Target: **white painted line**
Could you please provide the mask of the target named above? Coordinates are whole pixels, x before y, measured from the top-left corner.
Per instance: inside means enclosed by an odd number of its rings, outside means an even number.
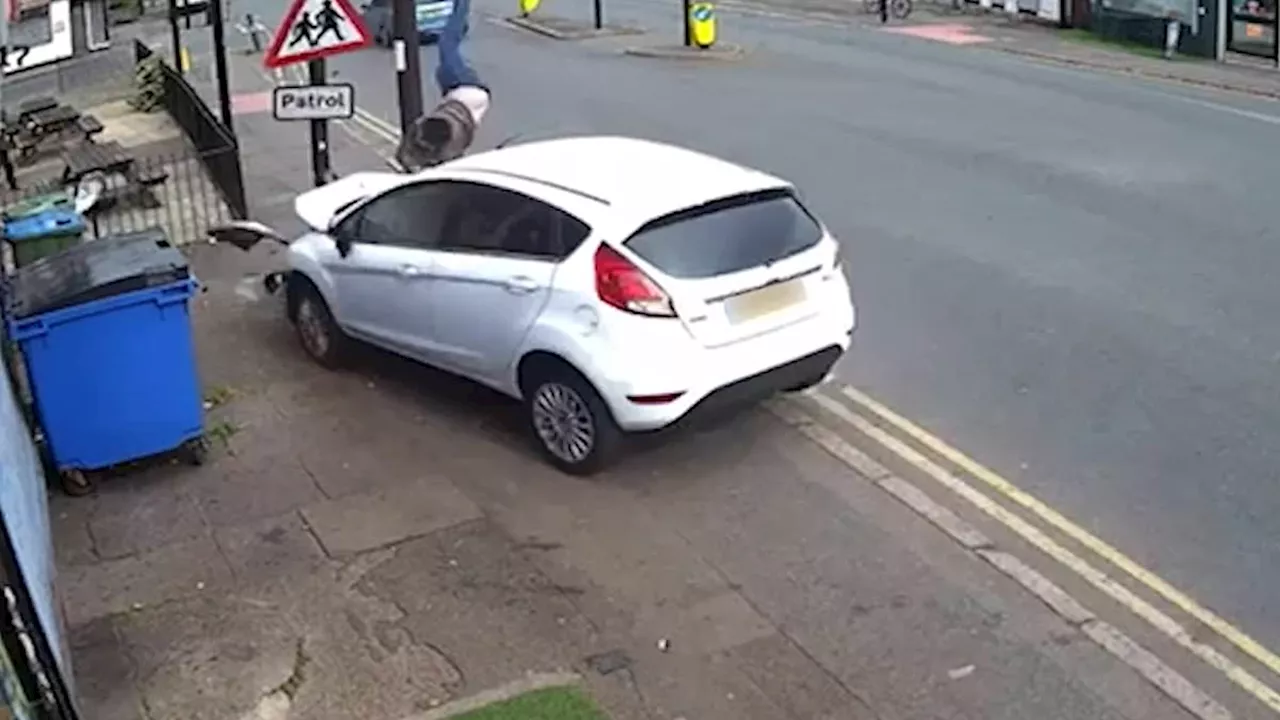
[[[910,483],[896,476],[891,475],[875,482],[883,489],[927,519],[966,548],[972,550],[991,547],[992,543],[986,536]]]
[[[1061,588],[1015,556],[1005,552],[993,549],[980,549],[976,552],[989,563],[1010,577],[1039,598],[1058,614],[1070,623],[1078,626],[1096,618],[1095,614],[1086,608]]]
[[[1263,665],[1273,674],[1280,675],[1280,657],[1238,628],[1112,546],[997,474],[855,388],[844,386],[839,391],[861,408],[865,408],[897,431],[959,468],[971,477],[1074,540],[1102,559],[1121,570]],[[1213,648],[1191,637],[1185,629],[1117,583],[1068,552],[1059,560],[1216,668],[1274,711],[1280,714],[1280,695]],[[1005,515],[1009,513],[976,490],[926,459],[924,465],[916,465],[924,472],[981,507],[985,504],[994,506]],[[877,443],[881,436],[894,446],[906,447],[902,442],[849,409],[841,419],[855,418],[852,424],[872,426],[877,436],[869,435]],[[1055,546],[1040,548],[1052,556],[1062,548]],[[910,456],[924,457],[907,446]],[[898,453],[904,459],[914,463],[910,458]]]
[[[784,401],[768,403],[769,410],[786,423],[799,431],[841,461],[872,481],[878,480],[890,475],[888,469],[861,451],[841,439],[838,435],[822,425],[811,420],[807,415],[791,404]]]
[[[1224,707],[1195,686],[1187,679],[1112,625],[1103,621],[1093,621],[1085,624],[1081,629],[1090,638],[1134,669],[1201,720],[1231,720],[1232,714]]]
[[[1184,97],[1176,95],[1161,93],[1169,98],[1193,105],[1262,122],[1273,125],[1280,125],[1280,117],[1268,114],[1235,107],[1210,101]]]
[[[1113,597],[1127,597],[1126,607],[1145,606],[1150,615],[1140,615],[1150,622],[1156,618],[1158,628],[1216,668],[1229,667],[1228,677],[1240,684],[1242,678],[1262,684],[1215,650],[1196,641],[1177,623],[1071,553],[1028,523],[966,485],[940,467],[833,399],[812,391],[806,394],[809,400],[897,454],[967,499],[1043,551]],[[1150,652],[1109,624],[1096,620],[1095,613],[1015,556],[989,547],[978,547],[975,553],[1023,586],[1067,622],[1077,626],[1100,646],[1131,667],[1173,700],[1202,720],[1233,720],[1228,710]],[[854,448],[834,431],[809,433],[820,426],[812,416],[796,407],[781,412],[775,402],[770,409],[812,439],[838,459]],[[909,483],[890,475],[874,483],[883,488],[897,487],[904,497],[917,494],[928,502],[903,502],[914,509],[930,507],[936,503]],[[795,405],[798,400],[784,401]]]

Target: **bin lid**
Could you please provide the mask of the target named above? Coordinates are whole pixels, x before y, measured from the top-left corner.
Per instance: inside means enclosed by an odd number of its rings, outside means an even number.
[[[163,229],[155,228],[138,232],[107,236],[78,245],[61,253],[41,258],[17,270],[9,282],[8,290],[5,294],[7,315],[12,319],[20,319],[149,287],[169,284],[190,277],[188,261],[180,251],[171,245]]]
[[[18,242],[72,234],[80,234],[86,227],[81,215],[73,209],[48,209],[21,218],[6,220],[3,225],[5,239],[11,242]]]

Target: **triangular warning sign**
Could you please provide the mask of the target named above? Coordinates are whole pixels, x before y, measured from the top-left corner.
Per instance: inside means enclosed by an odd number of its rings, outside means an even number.
[[[264,58],[264,66],[271,68],[312,60],[360,48],[370,44],[371,36],[359,13],[348,0],[292,0],[288,11],[279,25]]]

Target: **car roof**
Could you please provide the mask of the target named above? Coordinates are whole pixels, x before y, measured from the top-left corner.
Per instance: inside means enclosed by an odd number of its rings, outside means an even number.
[[[729,196],[789,186],[788,182],[774,176],[699,152],[655,141],[615,136],[582,136],[531,142],[470,155],[445,164],[449,171],[506,176],[577,194],[607,208],[633,217],[639,222]]]

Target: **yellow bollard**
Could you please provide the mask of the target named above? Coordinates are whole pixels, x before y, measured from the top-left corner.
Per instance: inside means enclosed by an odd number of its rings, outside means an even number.
[[[192,67],[190,52],[187,47],[181,47],[180,50],[179,66],[182,72],[186,73],[190,71]]]
[[[519,0],[519,9],[522,16],[526,17],[536,10],[540,4],[540,0]]]
[[[689,5],[689,30],[691,43],[701,49],[709,49],[716,41],[717,31],[714,5],[709,2],[694,2]]]

